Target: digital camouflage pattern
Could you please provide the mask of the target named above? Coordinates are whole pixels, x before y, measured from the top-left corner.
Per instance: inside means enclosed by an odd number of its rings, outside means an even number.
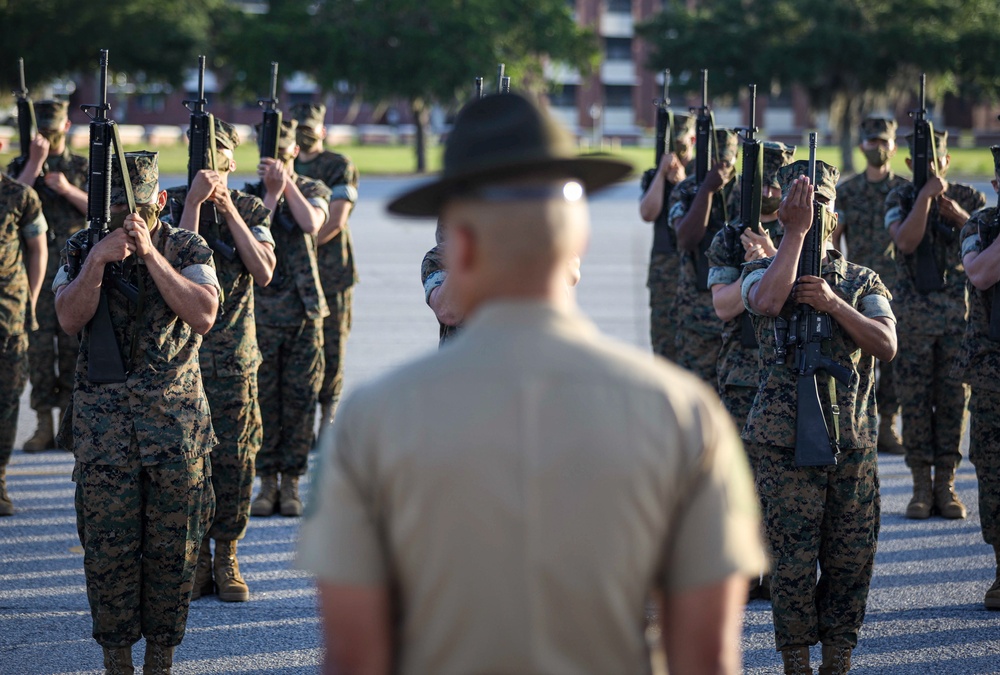
[[[229,150],[234,150],[240,145],[242,140],[235,126],[213,115],[213,122],[216,145]],[[186,133],[190,140],[190,127]]]
[[[773,259],[769,258],[746,263],[742,277],[742,293],[745,305],[752,316],[763,368],[761,383],[742,435],[743,440],[788,448],[795,447],[797,404],[797,376],[793,349],[789,347],[785,365],[775,363],[774,319],[753,313],[748,304],[748,294],[753,285],[758,282]],[[862,352],[853,340],[833,321],[833,337],[824,343],[823,352],[836,362],[854,371],[848,387],[836,382],[837,400],[840,411],[840,449],[874,448],[877,440],[874,364],[874,357]],[[836,250],[829,250],[821,274],[840,297],[856,310],[869,317],[886,316],[893,318],[889,303],[891,295],[875,272],[847,261]],[[779,315],[789,320],[795,305],[789,297]],[[827,391],[826,374],[821,372],[818,376],[820,393]],[[824,409],[829,427],[833,429],[833,420],[827,402]]]
[[[209,405],[203,389],[198,352],[203,339],[173,312],[162,297],[144,263],[133,255],[124,262],[125,277],[135,286],[145,289],[141,320],[137,320],[135,307],[118,291],[106,292],[114,331],[125,358],[128,377],[125,383],[95,384],[88,379],[90,328],[84,327],[75,373],[72,426],[73,447],[78,463],[129,467],[137,444],[143,466],[148,466],[205,456],[217,442],[212,426]],[[176,270],[183,274],[187,268],[213,268],[211,249],[200,235],[161,222],[152,232],[152,244]],[[67,251],[65,247],[62,254],[63,268],[54,283],[54,291],[72,281],[67,264]],[[87,230],[72,236],[67,247],[86,243]],[[135,340],[135,353],[129,361],[133,336]]]
[[[876,451],[873,446],[853,448],[841,452],[836,467],[795,467],[793,447],[747,442],[748,455],[756,458],[756,483],[764,512],[764,525],[772,558],[771,591],[776,649],[814,644],[856,646],[860,627],[863,623],[872,575],[880,520],[880,501]]]
[[[898,124],[894,119],[878,117],[869,117],[862,121],[860,130],[862,139],[867,140],[883,140],[890,141],[895,140]]]
[[[429,281],[436,285],[441,285],[438,280],[442,280],[446,272],[444,261],[445,257],[445,244],[439,240],[436,245],[425,254],[421,266],[421,282],[425,290],[425,297],[429,298],[430,291],[428,287]],[[439,345],[442,345],[457,334],[459,330],[459,326],[449,326],[439,322]]]
[[[717,381],[717,358],[721,344],[722,322],[715,313],[710,289],[700,281],[696,261],[707,271],[709,264],[705,254],[715,234],[739,215],[740,191],[736,176],[713,197],[707,229],[695,252],[681,252],[678,280],[675,349],[676,362],[699,376],[714,389]],[[696,177],[692,175],[677,185],[670,196],[669,215],[670,226],[676,231],[678,223],[688,211],[698,191]]]
[[[840,177],[840,172],[838,168],[820,160],[816,160],[815,167],[815,181],[814,186],[816,194],[826,197],[831,203],[837,199],[837,183]],[[809,162],[805,160],[797,160],[780,168],[776,174],[776,183],[782,190],[784,197],[795,180],[802,176],[809,176]]]
[[[970,284],[971,291],[969,316],[961,358],[956,368],[957,375],[971,386],[969,459],[976,468],[979,492],[979,513],[984,541],[995,548],[1000,546],[1000,432],[1000,343],[989,339],[989,325],[996,288],[980,291]],[[961,232],[963,254],[981,253],[983,249],[980,233],[984,227],[995,223],[998,213],[996,207],[987,207],[974,213]]]
[[[788,164],[792,163],[796,149],[796,146],[773,141],[763,141],[761,144],[763,149],[762,172],[762,184],[780,187],[777,176],[778,170]]]
[[[36,307],[38,330],[30,334],[28,356],[30,365],[31,407],[35,410],[48,410],[58,407],[66,414],[71,401],[73,376],[79,345],[78,337],[66,334],[58,325],[53,295],[48,292],[59,268],[59,254],[68,238],[86,226],[86,215],[82,213],[69,201],[46,186],[43,178],[39,175],[33,186],[41,200],[43,212],[48,225],[48,262],[44,283]],[[50,155],[44,162],[44,173],[61,172],[69,183],[83,190],[87,189],[88,171],[88,158],[71,153],[68,148],[60,155]],[[8,166],[7,173],[14,176],[19,157]],[[39,114],[39,103],[35,103],[36,121]]]
[[[304,319],[322,319],[330,314],[320,279],[317,255],[316,237],[303,231],[296,222],[287,201],[282,196],[278,202],[277,211],[272,216],[271,232],[275,242],[276,267],[270,284],[265,288],[255,287],[256,317],[257,325],[282,326],[288,327],[301,325]],[[320,181],[296,175],[293,180],[309,203],[328,212],[330,190]],[[244,192],[263,199],[267,190],[261,182],[246,185]]]
[[[905,178],[894,175],[891,171],[886,178],[876,183],[869,182],[863,172],[841,183],[836,188],[837,196],[836,207],[839,225],[845,228],[845,237],[852,261],[877,272],[887,287],[895,291],[895,248],[891,237],[885,227],[885,204],[889,193],[908,182]]]
[[[947,130],[938,130],[934,129],[935,145],[935,151],[939,159],[947,154],[947,144],[948,134]],[[912,132],[905,136],[905,140],[906,140],[910,150],[911,157],[913,156],[915,136]]]
[[[118,466],[77,462],[73,474],[78,535],[85,550],[84,565],[88,598],[91,608],[93,638],[105,648],[128,647],[144,636],[149,641],[166,646],[178,646],[184,636],[199,546],[214,510],[210,462],[207,456],[174,460],[153,466],[140,465],[134,434],[127,453],[129,464]]]
[[[258,373],[259,393],[263,423],[263,437],[261,447],[256,459],[256,472],[264,476],[283,474],[300,476],[306,473],[309,452],[314,446],[315,413],[324,367],[322,322],[318,319],[304,319],[298,326],[275,326],[258,324],[258,342],[264,365]]]
[[[353,287],[327,296],[331,314],[323,322],[324,373],[318,396],[320,406],[329,407],[329,419],[333,418],[340,400],[343,388],[344,372],[344,364],[347,340],[352,326]]]
[[[8,374],[0,380],[0,471],[8,465],[16,438],[17,427],[21,394],[28,380],[28,337],[26,333],[0,337],[0,362],[6,364]]]
[[[36,127],[41,130],[60,129],[63,127],[68,119],[68,102],[64,101],[47,99],[33,102],[33,109],[35,117]]]
[[[670,197],[675,186],[664,180],[663,208],[653,223],[653,238],[647,280],[650,297],[650,337],[653,353],[674,360],[677,319],[677,287],[680,263],[676,240],[676,233],[670,225],[669,213]],[[675,130],[680,118],[684,119],[681,132],[674,131],[677,136],[693,133],[694,118],[675,114]],[[646,193],[656,172],[656,168],[645,171],[640,184],[642,196]]]
[[[157,194],[158,182],[158,153],[149,151],[124,152],[126,165],[130,179],[134,198],[136,204],[148,204],[153,202]],[[111,204],[126,204],[127,200],[124,185],[124,180],[117,154],[112,154],[111,187]]]

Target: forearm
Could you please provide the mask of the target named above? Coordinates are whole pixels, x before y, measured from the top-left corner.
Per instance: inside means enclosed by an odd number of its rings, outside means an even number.
[[[697,193],[689,209],[676,224],[678,246],[681,251],[693,252],[698,244],[704,236],[707,229],[712,203],[713,193],[706,189],[702,188]]]
[[[310,234],[317,234],[326,221],[327,217],[323,210],[309,203],[293,181],[286,183],[285,198],[294,219],[303,232]]]
[[[204,335],[209,331],[214,323],[218,306],[218,292],[214,288],[196,283],[179,274],[154,248],[145,258],[146,267],[152,277],[157,289],[166,303],[180,319],[192,327],[195,332]]]
[[[82,214],[86,214],[88,205],[88,196],[86,192],[80,188],[69,183],[61,194],[74,208]]]
[[[27,251],[25,261],[32,307],[37,306],[37,302],[44,280],[48,259],[48,248],[44,235],[30,238],[26,244]]]
[[[721,284],[713,285],[711,289],[713,305],[716,313],[719,318],[724,321],[728,321],[737,317],[745,311],[741,293],[741,284],[739,279],[733,282],[725,285]]]
[[[993,287],[1000,279],[1000,238],[980,253],[968,253],[963,260],[965,271],[970,281],[977,290],[985,291]]]
[[[57,316],[60,325],[67,334],[74,335],[79,333],[93,317],[97,310],[104,274],[104,266],[88,256],[77,277],[68,284],[59,288],[56,294],[55,304]]]
[[[804,234],[796,233],[786,233],[771,264],[766,270],[760,281],[752,286],[748,295],[750,306],[756,313],[771,317],[777,317],[788,298],[798,274],[798,265]]]
[[[664,207],[664,179],[662,173],[657,171],[644,195],[641,198],[639,209],[640,215],[643,221],[648,222],[653,222],[659,217]]]
[[[923,238],[925,233],[932,200],[926,197],[918,196],[911,210],[901,222],[891,225],[889,229],[894,242],[901,253],[910,254],[915,251]]]
[[[234,211],[225,215],[226,223],[232,236],[240,258],[258,286],[266,287],[271,281],[276,263],[276,258],[272,245],[257,240],[239,213]]]
[[[320,229],[317,238],[317,244],[321,246],[327,243],[339,234],[347,224],[352,205],[348,200],[336,200],[331,202],[329,206],[330,210],[329,217]]]
[[[839,298],[830,314],[831,318],[844,330],[863,352],[873,356],[883,362],[889,362],[894,358],[897,348],[897,341],[894,321],[886,317],[881,317],[874,319],[866,317],[845,301]]]
[[[198,233],[200,232],[200,213],[203,202],[192,197],[189,191],[185,201],[180,221],[177,225],[179,228]]]
[[[715,585],[665,597],[662,602],[661,620],[662,640],[671,675],[735,675],[741,671],[740,637],[742,630],[743,607],[748,587],[747,578],[734,574]]]
[[[29,158],[26,162],[21,172],[16,178],[17,182],[21,183],[30,187],[33,187],[38,177],[41,175],[44,159],[33,159]]]

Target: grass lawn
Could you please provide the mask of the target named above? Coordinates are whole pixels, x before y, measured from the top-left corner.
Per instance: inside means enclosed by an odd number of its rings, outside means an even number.
[[[352,158],[362,177],[368,175],[405,175],[415,172],[415,150],[410,146],[353,145],[334,148]],[[986,148],[955,148],[950,151],[952,160],[949,174],[957,179],[987,180],[993,176],[993,162],[991,152]],[[161,172],[172,174],[187,174],[187,148],[183,145],[157,147],[160,153],[159,164]],[[639,172],[653,166],[653,148],[625,147],[616,147],[609,153],[631,162]],[[244,143],[235,153],[239,173],[252,172],[258,158],[256,147],[253,143]],[[840,165],[840,149],[831,145],[818,149],[818,158],[834,165]],[[431,144],[428,148],[428,167],[431,172],[439,170],[441,165],[442,146]],[[910,173],[904,161],[909,154],[904,147],[893,160],[893,167],[897,174],[909,177]],[[0,152],[0,167],[5,168],[16,152]],[[864,158],[860,150],[855,150],[855,168],[864,167]],[[807,148],[801,146],[797,153],[797,159],[807,159]],[[144,149],[143,146],[130,147],[126,150]],[[76,151],[81,154],[86,154],[86,149]]]

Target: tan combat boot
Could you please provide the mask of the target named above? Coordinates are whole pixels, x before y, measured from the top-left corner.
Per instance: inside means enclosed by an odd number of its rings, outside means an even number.
[[[33,436],[24,443],[23,448],[24,452],[29,453],[34,453],[46,451],[55,447],[53,421],[51,409],[43,409],[37,411],[37,426]]]
[[[968,511],[955,492],[955,467],[946,467],[936,466],[935,471],[934,484],[933,489],[935,510],[943,517],[947,519],[965,519]]]
[[[810,656],[808,647],[802,646],[786,648],[781,650],[781,654],[783,662],[785,675],[812,675],[812,670],[809,661]]]
[[[272,475],[268,476],[261,476],[261,487],[257,497],[251,504],[250,515],[257,517],[269,517],[275,513],[278,505],[278,479],[277,475]]]
[[[7,493],[6,484],[6,467],[0,469],[0,516],[12,516],[15,512],[13,505]]]
[[[127,647],[113,648],[103,647],[105,675],[134,675],[134,669],[131,646]]]
[[[922,466],[911,468],[914,482],[914,493],[906,509],[905,516],[911,519],[926,519],[930,517],[933,502],[932,491],[931,466]]]
[[[237,541],[228,541],[216,540],[216,545],[214,563],[214,570],[218,596],[220,600],[227,602],[244,602],[249,600],[249,592],[248,587],[240,573],[238,561],[236,556],[237,546]]]
[[[144,660],[143,675],[171,675],[172,671],[172,663],[174,648],[161,645],[147,640]]]
[[[280,513],[284,516],[301,516],[303,508],[301,500],[299,496],[298,487],[299,477],[285,474],[281,474],[280,499]]]
[[[886,454],[897,455],[905,455],[905,449],[901,438],[897,430],[896,421],[899,417],[898,410],[890,414],[881,415],[877,439],[877,450]]]
[[[199,551],[191,599],[196,600],[203,596],[210,595],[214,592],[213,574],[212,565],[212,556],[210,548],[210,539],[206,536],[203,540]]]
[[[843,675],[849,672],[851,665],[850,657],[853,649],[844,645],[828,645],[824,644],[822,647],[822,662],[818,671],[818,675]]]
[[[996,568],[996,580],[986,593],[984,599],[984,605],[987,610],[1000,610],[1000,546],[995,546],[995,554],[997,563]]]

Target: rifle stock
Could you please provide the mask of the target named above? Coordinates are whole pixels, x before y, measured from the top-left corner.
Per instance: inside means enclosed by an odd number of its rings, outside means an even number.
[[[931,121],[927,118],[926,103],[926,74],[920,74],[920,108],[910,113],[914,120],[914,137],[912,162],[913,166],[913,180],[915,195],[923,188],[931,174],[931,166],[936,173],[938,167],[933,126]],[[936,258],[932,236],[932,224],[936,219],[936,201],[928,215],[926,230],[915,252],[915,287],[921,293],[925,294],[940,290],[944,287],[944,280]]]
[[[701,69],[701,84],[702,104],[700,108],[692,109],[692,113],[696,114],[696,155],[695,159],[696,171],[696,182],[700,186],[704,180],[709,169],[712,156],[714,155],[713,148],[715,140],[713,136],[714,126],[714,119],[711,109],[708,104],[708,69]]]
[[[20,148],[20,159],[22,164],[28,160],[30,145],[37,131],[33,103],[28,95],[24,71],[24,59],[19,57],[18,61],[19,81],[20,86],[18,90],[13,91],[16,101],[19,140]]]

